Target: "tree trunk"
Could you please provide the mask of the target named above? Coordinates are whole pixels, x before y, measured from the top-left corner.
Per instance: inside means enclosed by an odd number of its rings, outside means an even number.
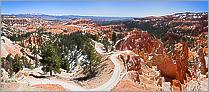
[[[92,62],[91,60],[89,66],[90,64],[90,75],[92,72]]]
[[[9,67],[10,65],[9,71],[10,79],[12,76],[12,61],[9,61]]]
[[[52,76],[52,70],[50,70],[50,76]]]
[[[35,68],[39,67],[38,66],[37,55],[35,53]]]

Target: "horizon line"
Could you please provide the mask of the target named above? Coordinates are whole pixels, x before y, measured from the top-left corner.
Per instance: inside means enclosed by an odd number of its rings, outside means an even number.
[[[208,13],[208,11],[193,12],[189,11],[184,11],[186,12],[177,12],[168,14],[156,15],[141,16],[109,16],[95,15],[88,15],[74,14],[59,14],[61,15],[57,14],[51,14],[37,13],[25,13],[13,14],[1,13],[1,15],[19,15],[23,14],[34,15],[42,15],[57,16],[80,16],[95,17],[119,17],[123,18],[128,17],[126,18],[131,18],[136,17],[134,18],[139,17],[147,17],[154,16],[158,17],[162,16],[173,15],[179,13]]]

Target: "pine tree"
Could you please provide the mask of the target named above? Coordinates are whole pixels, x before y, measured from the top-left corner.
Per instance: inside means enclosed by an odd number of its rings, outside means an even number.
[[[84,47],[85,52],[87,55],[87,59],[90,61],[87,69],[86,68],[87,72],[89,70],[90,75],[91,74],[95,72],[94,67],[100,63],[101,58],[97,53],[94,48],[90,43],[86,42],[85,45],[85,49]]]
[[[32,49],[32,54],[34,55],[35,59],[35,68],[39,67],[38,66],[39,60],[38,62],[38,57],[37,56],[39,52],[37,48],[36,47],[35,45]]]
[[[113,32],[112,37],[113,46],[115,44],[117,40],[117,36],[115,32]]]
[[[9,66],[5,67],[5,70],[9,73],[10,77],[10,79],[13,75],[13,69],[12,71],[13,67],[12,64],[13,66],[13,57],[12,59],[11,54],[8,54],[6,58],[6,60],[8,64],[8,65]]]
[[[17,55],[15,55],[13,62],[13,66],[12,64],[13,68],[13,71],[16,73],[22,69],[23,67],[23,66],[20,62],[20,57]]]
[[[3,67],[9,74],[11,79],[11,76],[12,78],[14,71],[16,73],[22,69],[23,67],[21,66],[23,66],[20,62],[20,57],[17,55],[15,55],[14,60],[11,55],[12,54],[8,54],[6,58],[5,57],[3,61],[5,61]]]
[[[24,56],[21,57],[21,58],[23,66],[27,68],[31,68],[31,64],[29,63],[27,58]]]
[[[6,64],[5,65],[6,61],[6,59],[7,58],[3,57],[1,59],[1,65],[0,63],[1,67],[1,68],[5,68]]]
[[[52,76],[52,71],[54,71],[56,73],[60,73],[61,62],[61,58],[59,57],[57,53],[57,49],[51,44],[47,44],[42,48],[41,53],[42,51],[41,55],[43,59],[42,58],[41,62],[43,65],[42,71],[43,70],[45,72],[50,72],[50,76]]]

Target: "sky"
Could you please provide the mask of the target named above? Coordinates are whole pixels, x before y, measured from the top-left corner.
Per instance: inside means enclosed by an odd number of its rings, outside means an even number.
[[[207,12],[208,10],[208,2],[206,1],[171,1],[151,2],[139,1],[129,2],[119,1],[109,2],[101,1],[103,2],[95,1],[55,1],[51,2],[47,1],[2,1],[1,4],[2,8],[1,9],[1,13],[4,14],[37,14],[58,15],[74,15],[93,16],[97,16],[118,17],[136,17],[155,16],[159,16],[168,14],[172,14],[182,12]]]

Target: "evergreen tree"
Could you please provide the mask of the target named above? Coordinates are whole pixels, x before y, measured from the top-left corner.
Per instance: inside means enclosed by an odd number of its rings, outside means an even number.
[[[35,45],[32,49],[32,54],[34,55],[35,59],[35,68],[39,67],[38,66],[39,61],[37,56],[39,52],[37,48],[36,47]]]
[[[13,71],[16,73],[22,69],[23,67],[21,66],[23,66],[20,62],[20,57],[17,55],[15,55],[13,62],[13,66],[12,64],[13,68]]]
[[[31,65],[28,60],[25,56],[22,56],[21,58],[23,66],[27,68],[30,68],[31,70]]]
[[[117,40],[117,36],[115,32],[113,32],[112,37],[113,46],[115,44]]]
[[[5,62],[6,64],[6,59],[7,58],[3,57],[1,59],[1,68],[4,68],[6,66]]]
[[[107,53],[110,45],[111,45],[110,42],[109,42],[107,37],[104,37],[102,41],[103,44],[106,51]]]
[[[89,65],[88,65],[86,70],[89,71],[90,75],[91,74],[95,72],[94,68],[95,69],[94,67],[99,64],[99,63],[101,59],[101,58],[97,53],[94,48],[91,44],[86,42],[85,45],[84,51],[85,49],[85,54],[87,54],[87,58],[90,62],[89,61]]]
[[[20,62],[20,57],[17,55],[15,55],[14,60],[11,55],[12,54],[8,54],[6,58],[5,57],[6,62],[4,62],[5,64],[4,63],[3,68],[9,73],[10,79],[12,77],[14,72],[16,73],[22,69],[23,68],[21,63]]]
[[[43,70],[45,72],[50,72],[50,76],[52,76],[52,71],[54,71],[56,73],[60,73],[61,59],[58,55],[57,53],[57,49],[51,44],[47,44],[42,48],[41,53],[41,55],[43,59],[42,58],[41,62],[43,65],[42,71]]]
[[[8,62],[8,66],[4,68],[6,69],[5,70],[9,73],[10,77],[10,79],[13,75],[13,69],[12,71],[13,67],[13,57],[12,59],[11,54],[8,54],[6,58],[7,62]]]

